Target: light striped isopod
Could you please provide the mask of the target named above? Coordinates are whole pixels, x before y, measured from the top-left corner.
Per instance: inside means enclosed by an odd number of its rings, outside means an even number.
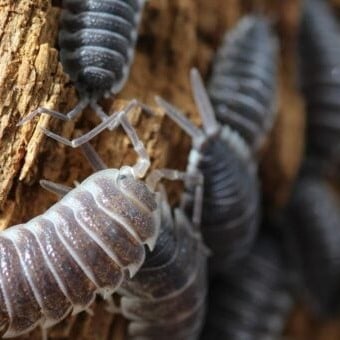
[[[101,293],[105,299],[120,286],[128,273],[133,276],[143,264],[145,257],[145,245],[152,249],[159,234],[160,212],[152,185],[156,185],[162,174],[158,169],[158,178],[149,185],[140,180],[145,174],[150,164],[148,156],[145,149],[125,115],[121,114],[111,121],[116,125],[120,123],[130,138],[139,156],[137,163],[132,167],[125,166],[120,169],[104,169],[103,164],[90,146],[86,145],[84,149],[87,156],[96,169],[101,169],[70,191],[63,186],[45,183],[48,188],[65,195],[62,199],[41,215],[24,224],[14,226],[0,233],[0,330],[3,337],[13,337],[29,331],[40,324],[43,329],[51,326],[66,317],[70,312],[77,313],[86,309],[94,299],[96,293]]]
[[[262,15],[249,15],[241,19],[234,29],[227,33],[214,59],[212,66],[212,72],[208,84],[208,93],[211,99],[218,121],[229,126],[235,130],[244,138],[251,149],[255,151],[259,149],[268,131],[272,126],[275,116],[278,51],[278,41],[271,29],[269,20]]]
[[[339,312],[340,308],[339,300],[340,288],[340,210],[339,199],[329,185],[322,179],[306,174],[297,180],[290,202],[287,209],[288,222],[285,229],[287,234],[287,242],[290,246],[290,252],[294,255],[292,259],[299,275],[301,285],[304,290],[306,301],[314,313],[321,315],[333,315]]]
[[[125,281],[119,292],[123,295],[121,302],[121,311],[124,316],[131,321],[128,327],[128,339],[137,339],[154,340],[158,339],[167,340],[173,339],[180,340],[197,340],[200,333],[205,310],[205,301],[207,284],[206,279],[206,262],[207,254],[199,238],[195,236],[193,226],[181,210],[176,208],[173,218],[167,202],[163,199],[163,203],[160,234],[153,252],[147,252],[145,263],[133,279]]]
[[[37,114],[46,113],[59,119],[70,120],[74,118],[88,105],[93,109],[103,122],[109,117],[98,104],[98,100],[119,92],[126,83],[133,58],[135,45],[137,38],[137,32],[145,0],[62,0],[63,9],[61,13],[60,22],[61,29],[59,35],[60,59],[65,70],[74,82],[80,96],[80,100],[76,107],[66,114],[44,108],[38,108],[20,121],[19,126],[30,120]],[[131,106],[143,105],[136,100],[132,100]],[[72,146],[76,147],[85,141],[78,143],[74,142]]]
[[[207,320],[203,332],[202,339],[263,340],[270,340],[279,339],[284,327],[293,304],[293,298],[290,285],[289,270],[284,262],[282,250],[278,241],[270,235],[262,233],[251,252],[239,263],[232,268],[225,274],[215,279],[211,284],[209,298],[210,303],[207,313]]]
[[[197,128],[176,108],[159,97],[156,98],[157,102],[173,120],[177,122],[193,139],[193,148],[190,153],[187,168],[188,174],[200,171],[204,177],[204,195],[202,211],[202,233],[206,244],[216,255],[213,260],[216,264],[222,262],[221,268],[225,269],[225,261],[229,263],[245,255],[249,250],[254,240],[257,231],[259,210],[259,190],[256,172],[256,163],[254,162],[247,146],[236,132],[232,131],[228,126],[221,127],[217,121],[201,79],[196,69],[191,72],[191,79],[194,95],[203,123],[204,131]],[[192,187],[187,186],[187,206],[190,210],[192,199]]]
[[[340,47],[339,26],[334,15],[326,1],[316,0],[305,1],[303,16],[300,29],[299,47],[302,90],[305,96],[307,109],[307,156],[311,159],[316,160],[319,168],[321,167],[322,171],[338,171],[340,162],[340,140],[339,136],[340,130],[340,99],[339,95],[340,87],[340,75],[339,71]]]

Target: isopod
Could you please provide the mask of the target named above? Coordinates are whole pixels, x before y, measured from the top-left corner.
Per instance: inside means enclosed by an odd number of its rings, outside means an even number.
[[[174,218],[166,199],[162,199],[161,230],[155,248],[152,252],[148,251],[144,264],[134,278],[125,281],[118,292],[123,295],[120,308],[122,313],[127,319],[131,320],[128,326],[128,339],[137,339],[154,340],[158,339],[167,340],[173,339],[180,340],[197,340],[200,333],[205,313],[205,303],[207,287],[206,261],[207,253],[191,222],[180,208],[175,209]]]
[[[300,29],[299,46],[301,78],[302,91],[305,97],[307,110],[307,157],[316,162],[323,172],[336,172],[339,167],[340,161],[339,153],[340,147],[340,99],[339,95],[340,85],[339,65],[340,53],[340,47],[339,26],[336,18],[329,5],[326,1],[312,0],[305,2],[303,15]]]
[[[60,59],[65,71],[69,74],[70,78],[74,83],[78,92],[80,99],[75,108],[65,114],[45,108],[39,108],[28,115],[17,124],[20,126],[39,114],[45,113],[62,120],[72,120],[84,109],[89,106],[93,109],[101,120],[105,121],[108,117],[98,102],[102,98],[117,94],[124,86],[128,77],[133,59],[136,41],[138,36],[137,32],[145,0],[62,0],[63,8],[61,12],[60,23],[61,28],[59,34]],[[134,98],[128,105],[130,109],[143,104]],[[76,147],[86,142],[82,141],[74,141],[71,146]]]
[[[339,199],[331,187],[325,180],[313,175],[305,173],[296,182],[287,210],[287,224],[286,228],[287,242],[290,246],[290,253],[293,254],[292,261],[295,265],[297,273],[299,274],[300,284],[309,306],[315,314],[326,316],[333,315],[339,312],[340,276],[340,210]]]
[[[124,113],[109,118],[109,123],[116,125],[121,124],[129,137],[139,157],[134,167],[125,166],[120,169],[106,168],[95,152],[88,143],[83,146],[84,152],[97,172],[86,179],[74,189],[44,181],[44,187],[63,195],[62,199],[44,213],[23,224],[14,226],[0,233],[0,334],[5,338],[13,337],[28,332],[38,325],[45,329],[65,318],[72,310],[74,314],[87,309],[98,293],[107,298],[118,289],[127,277],[135,275],[145,260],[145,244],[152,250],[159,234],[160,222],[159,194],[153,189],[162,177],[181,176],[176,172],[157,170],[157,177],[151,171],[149,184],[141,180],[150,166],[149,157],[142,143]]]
[[[242,136],[252,150],[258,151],[263,142],[268,131],[273,126],[276,110],[276,102],[278,50],[278,40],[271,29],[270,20],[260,15],[248,15],[241,19],[234,29],[226,34],[221,45],[218,50],[212,64],[212,70],[207,89],[210,98],[215,111],[217,119],[221,124],[230,126]]]
[[[240,258],[248,252],[254,240],[257,231],[259,214],[259,189],[256,163],[253,159],[248,147],[239,135],[226,125],[222,127],[216,120],[214,112],[206,92],[198,71],[194,69],[191,73],[191,81],[194,97],[203,123],[204,131],[197,128],[176,108],[163,99],[156,97],[156,101],[164,110],[168,116],[172,119],[191,136],[193,145],[186,170],[188,174],[194,174],[198,171],[202,173],[204,180],[204,193],[201,228],[204,241],[215,255],[213,259],[215,263],[222,262],[221,268],[225,268],[225,264]],[[190,211],[193,194],[192,186],[186,185],[185,204]]]
[[[294,301],[292,292],[288,266],[284,260],[284,256],[281,246],[276,238],[262,231],[251,252],[239,263],[235,265],[227,272],[214,280],[210,285],[209,304],[206,323],[203,330],[202,339],[223,339],[242,340],[247,339],[262,340],[279,339],[285,325]]]

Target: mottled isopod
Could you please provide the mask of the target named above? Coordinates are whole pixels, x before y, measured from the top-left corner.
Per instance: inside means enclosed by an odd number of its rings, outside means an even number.
[[[200,171],[204,177],[204,195],[202,213],[202,233],[206,244],[216,255],[213,260],[217,267],[225,268],[225,262],[231,262],[245,255],[249,250],[255,238],[258,226],[259,204],[259,189],[257,177],[257,168],[247,146],[239,135],[227,126],[222,127],[216,120],[214,112],[197,69],[191,71],[191,81],[195,100],[203,122],[204,131],[197,128],[176,108],[159,97],[156,98],[157,102],[174,121],[179,125],[192,137],[193,147],[190,153],[187,168],[189,175]],[[187,206],[190,210],[192,199],[192,187],[186,185],[186,194]],[[219,262],[223,262],[220,267]]]
[[[340,74],[339,68],[340,52],[340,45],[339,26],[333,13],[327,1],[319,0],[310,0],[304,2],[304,11],[300,28],[299,47],[302,90],[305,96],[307,109],[307,157],[312,160],[316,161],[321,171],[334,172],[338,171],[340,164]]]
[[[284,261],[282,249],[277,239],[271,235],[262,232],[250,253],[239,263],[232,268],[225,274],[215,279],[210,286],[209,299],[210,303],[207,313],[207,320],[203,332],[202,339],[263,340],[270,340],[279,339],[284,327],[293,304],[293,298],[288,267]]]
[[[125,166],[120,169],[107,169],[89,144],[83,147],[85,154],[97,172],[73,189],[49,182],[44,182],[44,187],[65,196],[44,213],[23,224],[12,227],[0,233],[0,330],[3,337],[13,337],[29,331],[38,325],[45,329],[65,318],[73,309],[73,315],[87,309],[98,292],[106,299],[119,288],[128,275],[133,276],[143,264],[145,257],[145,244],[152,250],[158,237],[161,215],[158,203],[163,197],[153,191],[161,177],[181,178],[181,173],[169,170],[159,170],[150,173],[150,180],[146,183],[140,180],[149,168],[150,160],[144,147],[124,113],[109,118],[116,127],[120,123],[129,137],[139,157],[134,167]]]
[[[287,208],[287,224],[284,229],[287,236],[287,243],[290,247],[290,251],[293,255],[292,259],[297,271],[299,275],[301,285],[305,292],[306,300],[314,313],[321,315],[333,315],[339,312],[340,282],[340,208],[339,199],[330,186],[322,179],[309,175],[304,174],[297,181],[290,202]]]
[[[183,211],[179,208],[174,211],[174,218],[166,200],[162,200],[161,229],[155,248],[152,252],[147,252],[145,263],[133,279],[126,280],[119,291],[123,296],[121,300],[121,313],[131,321],[128,327],[129,339],[161,340],[197,340],[200,333],[205,312],[205,302],[207,286],[206,264],[207,254],[198,235],[196,235],[192,224],[185,215]]]
[[[252,150],[257,151],[262,144],[268,130],[272,127],[276,111],[276,103],[278,48],[278,40],[272,31],[269,19],[261,15],[249,15],[240,20],[234,29],[227,33],[213,61],[212,70],[207,89],[216,113],[217,120],[222,124],[228,125],[242,136]]]
[[[38,114],[45,113],[63,120],[70,120],[75,118],[83,109],[89,105],[103,122],[109,117],[98,104],[99,99],[118,93],[126,83],[133,58],[135,45],[137,38],[137,32],[145,0],[62,0],[63,9],[61,13],[60,22],[61,29],[59,35],[60,59],[65,70],[74,82],[80,96],[80,100],[76,107],[66,114],[44,108],[39,108],[28,115],[17,124],[22,125]],[[143,104],[134,99],[128,105],[128,110],[136,106]],[[84,139],[76,139],[71,146],[76,147],[86,142]]]

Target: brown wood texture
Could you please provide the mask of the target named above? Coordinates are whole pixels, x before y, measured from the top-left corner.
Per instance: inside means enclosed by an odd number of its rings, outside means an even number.
[[[57,199],[39,187],[38,180],[44,178],[70,185],[76,180],[82,180],[91,173],[90,168],[78,150],[65,147],[44,137],[39,127],[43,126],[69,137],[89,129],[99,122],[91,111],[87,111],[75,122],[59,122],[44,115],[18,129],[16,122],[40,105],[65,112],[73,107],[77,101],[75,89],[60,65],[56,48],[59,10],[47,0],[0,0],[0,229],[25,221],[46,210]],[[128,83],[115,101],[109,99],[102,102],[107,112],[112,112],[133,97],[154,106],[153,96],[158,93],[179,106],[190,118],[199,123],[191,95],[188,79],[189,69],[196,64],[205,76],[214,52],[225,30],[231,27],[243,13],[254,10],[268,12],[273,18],[280,34],[282,50],[280,65],[281,73],[277,122],[263,152],[261,171],[265,199],[273,206],[282,205],[286,199],[298,168],[303,150],[304,113],[302,101],[296,89],[295,58],[294,51],[300,4],[299,0],[148,0],[144,11],[135,60]],[[158,110],[157,116],[151,117],[135,112],[131,119],[151,156],[153,167],[167,166],[184,170],[191,141]],[[125,321],[106,313],[102,302],[97,302],[93,308],[94,318],[85,313],[68,319],[51,330],[49,334],[52,339],[123,339]],[[105,161],[113,167],[134,163],[135,155],[125,135],[119,130],[112,132],[103,132],[93,143]],[[340,339],[340,328],[335,324],[321,326],[307,317],[305,312],[297,311],[288,328],[290,339]],[[174,185],[169,188],[174,198],[180,192],[180,185]],[[20,338],[40,339],[40,330]]]

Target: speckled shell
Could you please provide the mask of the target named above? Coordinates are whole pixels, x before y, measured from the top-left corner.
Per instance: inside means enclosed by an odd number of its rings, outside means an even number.
[[[176,210],[175,215],[175,222],[172,218],[168,206],[163,212],[161,222],[161,231],[153,253],[148,252],[143,266],[133,279],[125,281],[120,291],[123,296],[121,300],[121,307],[124,316],[131,321],[128,327],[128,339],[161,340],[197,340],[201,329],[205,310],[205,301],[207,285],[206,278],[206,264],[207,254],[200,241],[192,233],[192,227],[182,212]]]
[[[290,203],[287,209],[288,213],[289,221],[285,229],[289,238],[290,252],[293,256],[293,262],[300,276],[301,285],[305,292],[306,300],[315,313],[323,315],[332,315],[339,312],[340,282],[340,208],[339,199],[329,185],[321,179],[314,177],[305,176],[298,180],[291,198]]]
[[[226,275],[216,278],[210,286],[209,303],[206,322],[201,340],[221,339],[244,340],[270,340],[279,339],[284,327],[290,310],[293,305],[293,300],[288,279],[287,270],[280,247],[276,239],[270,236],[262,234],[251,252],[242,262],[230,269]]]
[[[70,192],[43,214],[24,224],[14,226],[0,233],[0,326],[2,337],[13,337],[29,331],[39,324],[44,328],[51,326],[64,318],[73,310],[74,315],[85,309],[93,302],[96,293],[102,294],[104,298],[119,288],[128,270],[132,276],[142,265],[145,258],[145,244],[153,247],[158,236],[159,226],[155,196],[151,193],[143,182],[136,180],[130,175],[123,175],[118,170],[110,169],[95,173]]]
[[[257,151],[261,146],[269,129],[272,127],[276,111],[276,100],[278,60],[278,40],[272,31],[269,19],[259,15],[244,16],[233,30],[227,33],[214,59],[212,66],[212,72],[208,84],[208,92],[215,110],[217,119],[224,125],[228,125],[242,136],[252,150]]]
[[[60,19],[61,29],[59,35],[60,56],[64,69],[75,83],[77,88],[81,95],[87,95],[94,99],[98,99],[107,94],[119,92],[126,82],[133,58],[138,26],[141,16],[144,0],[62,0],[63,8]]]
[[[249,157],[243,157],[239,151],[242,140],[229,130],[226,137],[222,134],[215,139],[210,140],[202,149],[199,155],[195,149],[190,153],[188,170],[198,167],[204,177],[204,197],[203,201],[201,229],[205,242],[214,255],[211,260],[213,270],[225,270],[226,266],[241,258],[248,253],[255,239],[258,227],[260,209],[259,204],[260,195],[255,162]],[[192,197],[187,204],[188,208],[192,207],[193,187],[187,188],[188,197]],[[231,143],[231,134],[236,136],[236,143]]]
[[[339,170],[340,162],[340,98],[339,94],[340,88],[340,73],[339,69],[340,51],[340,45],[339,26],[331,9],[326,1],[318,0],[305,1],[304,11],[301,24],[299,41],[300,69],[302,90],[305,96],[307,112],[307,151],[308,157],[317,161],[318,167],[322,167],[326,171],[334,171],[334,167]]]

